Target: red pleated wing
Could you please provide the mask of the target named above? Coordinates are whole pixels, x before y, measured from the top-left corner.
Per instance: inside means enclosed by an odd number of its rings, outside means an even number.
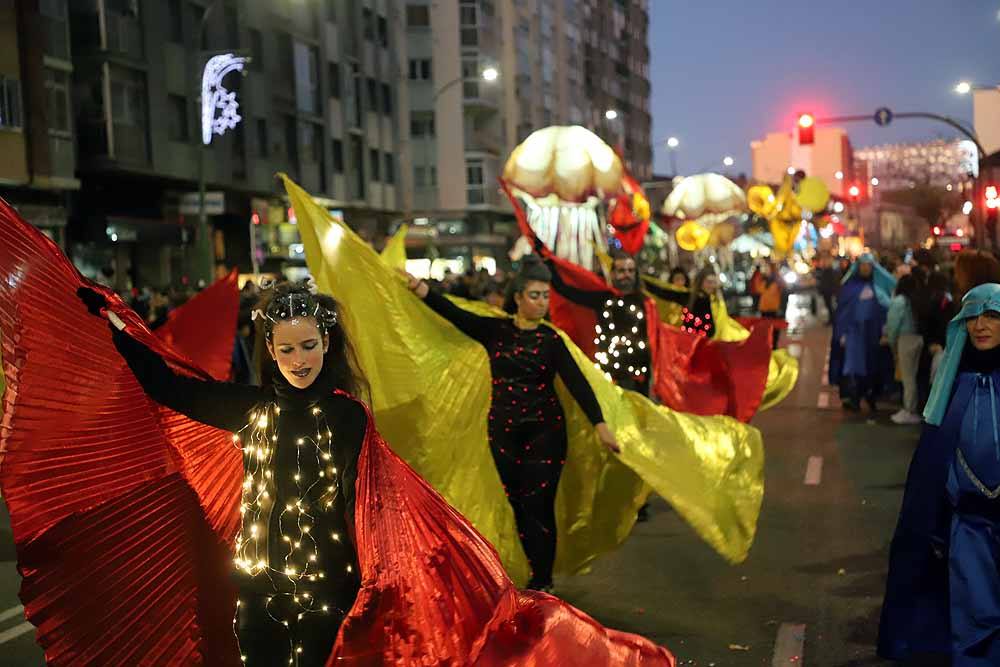
[[[166,323],[156,330],[156,334],[168,346],[183,353],[200,368],[217,380],[229,380],[239,308],[238,273],[234,269],[230,274],[214,283],[194,296],[186,303],[170,312]],[[230,336],[219,335],[230,331]]]
[[[768,375],[771,351],[771,329],[768,325],[754,327],[749,338],[741,342],[721,342],[684,332],[676,327],[660,322],[653,364],[656,371],[654,392],[662,403],[674,410],[701,415],[727,415],[748,423],[756,412],[763,397]]]
[[[545,666],[560,665],[673,667],[675,661],[669,651],[638,636],[605,629],[593,619],[551,595],[516,590],[506,575],[496,551],[475,529],[386,445],[370,425],[359,463],[356,522],[358,555],[364,581],[356,604],[345,621],[328,665],[415,667],[429,665],[440,667],[475,665],[479,667]]]
[[[23,582],[20,593],[28,620],[38,626],[37,637],[50,665],[239,664],[231,627],[235,592],[228,579],[231,547],[237,531],[241,457],[228,434],[193,422],[150,402],[113,346],[107,320],[89,314],[74,292],[81,286],[89,286],[53,243],[0,200],[0,328],[4,371],[7,381],[0,432],[0,488],[9,509]],[[207,377],[193,364],[163,345],[116,296],[103,289],[133,334],[182,372]]]

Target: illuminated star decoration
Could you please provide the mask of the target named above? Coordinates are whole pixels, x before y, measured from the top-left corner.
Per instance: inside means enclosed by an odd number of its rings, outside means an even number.
[[[238,112],[239,107],[235,92],[229,91],[222,85],[223,78],[232,71],[243,71],[247,58],[228,53],[211,57],[204,67],[201,90],[202,110],[202,144],[210,145],[213,133],[221,136],[228,129],[234,129],[242,119]]]

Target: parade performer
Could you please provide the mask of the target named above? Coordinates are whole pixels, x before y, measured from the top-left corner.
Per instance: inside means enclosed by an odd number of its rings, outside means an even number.
[[[116,294],[83,278],[50,241],[0,201],[0,319],[6,387],[0,436],[0,487],[9,509],[22,579],[20,596],[50,665],[206,664],[379,665],[536,665],[543,659],[558,664],[674,666],[672,654],[637,636],[610,630],[550,595],[514,589],[493,547],[382,441],[366,407],[347,392],[365,381],[353,369],[338,304],[299,287],[280,287],[261,311],[278,366],[272,387],[219,383],[158,340]],[[238,587],[240,591],[238,630],[242,647],[233,634]],[[75,332],[74,345],[61,342],[65,327]]]
[[[648,396],[651,389],[651,359],[655,352],[657,314],[651,300],[642,293],[635,258],[619,251],[611,253],[611,288],[595,290],[580,289],[563,280],[553,258],[547,258],[551,270],[552,288],[561,296],[577,305],[591,310],[597,322],[593,329],[595,350],[593,355],[603,370],[620,387],[633,390]]]
[[[853,411],[860,411],[860,401],[864,398],[872,412],[876,411],[878,397],[891,372],[891,359],[886,348],[880,344],[890,302],[896,283],[891,274],[878,264],[871,254],[866,253],[860,256],[845,275],[837,302],[830,353],[829,378],[831,385],[840,386],[844,408]]]
[[[771,408],[786,397],[797,381],[797,362],[783,351],[771,353],[770,326],[755,327],[753,335],[730,317],[719,289],[718,277],[711,270],[700,272],[692,292],[646,276],[637,281],[632,257],[617,255],[613,258],[611,286],[596,275],[550,253],[536,241],[536,249],[545,256],[553,275],[552,321],[560,328],[565,327],[572,339],[593,358],[611,378],[629,388],[629,366],[641,370],[648,359],[647,372],[639,389],[649,386],[654,396],[672,409],[703,415],[724,414],[748,422],[759,409]],[[661,313],[677,309],[687,331],[660,321]],[[690,335],[696,328],[710,335]],[[644,354],[637,367],[635,357]]]
[[[620,451],[614,436],[605,422],[597,399],[559,334],[542,322],[548,311],[551,274],[534,256],[528,256],[508,289],[510,305],[517,310],[514,318],[477,315],[456,305],[418,279],[408,275],[410,289],[432,309],[485,348],[489,355],[493,384],[488,430],[490,450],[513,511],[521,541],[532,571],[527,588],[550,591],[556,551],[555,497],[567,451],[565,416],[555,390],[556,376],[562,381],[586,415],[604,446],[616,453]]]
[[[1000,431],[997,426],[1000,395],[1000,285],[993,283],[972,288],[964,297],[961,310],[948,326],[945,356],[924,412],[926,425],[909,470],[898,524],[891,544],[889,570],[879,632],[878,653],[885,658],[900,660],[938,655],[938,662],[956,667],[985,667],[1000,664],[1000,562],[995,536],[1000,528]]]
[[[372,405],[381,431],[407,461],[496,546],[510,576],[520,583],[531,577],[514,516],[490,450],[488,426],[494,378],[486,349],[415,298],[397,272],[406,257],[395,258],[392,266],[344,224],[333,218],[300,187],[285,177],[285,186],[295,211],[309,269],[322,290],[337,294],[345,308],[344,320],[372,390]],[[629,536],[638,509],[652,489],[665,498],[704,540],[730,562],[743,561],[752,542],[762,491],[762,449],[759,431],[726,417],[699,417],[656,406],[642,396],[613,386],[562,332],[555,329],[597,399],[601,414],[622,450],[616,456],[603,447],[591,420],[557,376],[555,387],[566,425],[567,452],[556,492],[556,575],[584,573],[596,557],[616,548]],[[448,297],[456,305],[477,314],[510,320],[509,315],[486,304]]]

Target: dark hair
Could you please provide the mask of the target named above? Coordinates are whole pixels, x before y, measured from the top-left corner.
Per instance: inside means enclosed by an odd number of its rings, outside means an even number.
[[[678,275],[682,276],[684,279],[684,284],[686,288],[691,286],[689,274],[683,269],[679,267],[674,267],[671,271],[669,275],[668,282],[672,283],[675,276]]]
[[[1000,283],[1000,262],[991,254],[985,251],[971,250],[965,250],[960,253],[954,265],[955,301],[960,301],[967,292],[977,286],[989,283]]]
[[[517,309],[514,295],[523,292],[528,283],[534,281],[552,283],[552,275],[550,270],[537,255],[532,254],[523,256],[518,272],[513,277],[507,286],[504,305],[504,310],[509,313],[514,313]]]
[[[279,322],[303,317],[315,319],[321,334],[328,337],[328,349],[324,356],[323,370],[329,374],[333,387],[358,398],[367,397],[370,404],[370,389],[361,372],[356,353],[348,338],[341,321],[343,309],[333,297],[325,294],[313,294],[309,285],[304,281],[300,283],[283,282],[266,291],[254,312],[257,325],[256,349],[255,353],[260,378],[263,386],[270,386],[278,367],[264,345],[272,340],[274,326]]]
[[[689,302],[689,308],[693,308],[697,299],[706,295],[703,289],[703,283],[708,277],[717,275],[716,271],[710,267],[703,268],[697,273],[691,290]]]

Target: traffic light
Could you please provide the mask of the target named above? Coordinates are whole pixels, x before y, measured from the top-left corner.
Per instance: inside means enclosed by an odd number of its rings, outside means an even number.
[[[815,117],[810,113],[801,113],[798,118],[798,140],[800,145],[812,145],[814,142]]]

